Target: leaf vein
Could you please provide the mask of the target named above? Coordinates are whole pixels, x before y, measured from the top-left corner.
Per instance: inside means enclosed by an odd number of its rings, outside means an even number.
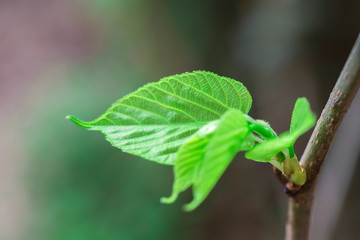
[[[146,100],[147,101],[152,102],[159,105],[169,109],[172,109],[181,113],[182,113],[187,116],[193,120],[197,122],[198,122],[200,121],[189,114],[180,109],[167,105],[157,101],[155,101],[146,97],[137,95],[135,94],[133,94],[132,97],[136,97],[140,99]]]
[[[160,88],[153,86],[152,87],[164,92],[165,93],[169,94],[183,100],[192,104],[199,107],[204,109],[218,116],[219,117],[220,117],[222,116],[218,113],[212,110],[201,104],[199,104],[195,102],[190,101],[182,97],[169,92]]]
[[[179,80],[175,78],[173,78],[173,79],[181,84],[182,84],[197,91],[198,92],[208,97],[218,103],[224,107],[224,108],[229,109],[229,107],[225,105],[220,101],[214,97],[198,89],[194,88],[194,87]]]

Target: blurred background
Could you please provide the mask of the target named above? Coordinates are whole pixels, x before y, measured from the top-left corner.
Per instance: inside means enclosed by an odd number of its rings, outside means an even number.
[[[61,0],[0,0],[0,133],[0,240],[109,240],[168,239],[213,240],[252,239],[277,240],[283,238],[286,215],[287,199],[270,166],[249,161],[239,154],[205,202],[193,213],[184,213],[180,206],[190,200],[192,195],[188,192],[172,205],[162,205],[159,201],[160,197],[169,195],[173,179],[171,167],[159,165],[122,152],[106,142],[101,134],[83,131],[64,119],[67,114],[74,114],[85,120],[91,120],[103,113],[114,101],[148,82],[156,81],[165,76],[195,70],[207,70],[242,81],[254,97],[251,115],[256,118],[266,119],[280,133],[289,129],[291,111],[296,98],[306,96],[318,117],[360,30],[360,0],[241,0]],[[319,180],[311,237],[316,240],[337,239],[356,239],[360,234],[360,164],[356,163],[359,157],[360,137],[360,101],[358,96],[334,143]],[[301,156],[310,132],[296,144],[297,155]]]

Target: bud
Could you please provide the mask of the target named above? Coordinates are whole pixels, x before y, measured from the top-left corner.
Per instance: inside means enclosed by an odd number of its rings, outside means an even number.
[[[305,184],[306,180],[306,171],[300,165],[298,160],[296,156],[294,157],[285,159],[283,167],[284,167],[284,173],[288,179],[294,183],[295,184],[301,186]]]

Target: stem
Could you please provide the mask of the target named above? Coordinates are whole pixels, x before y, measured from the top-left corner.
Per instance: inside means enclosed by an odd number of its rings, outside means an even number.
[[[272,129],[258,124],[254,124],[250,126],[251,130],[257,133],[261,136],[265,138],[266,139],[270,139],[278,137],[276,135]]]
[[[286,227],[286,240],[307,240],[308,236],[310,220],[310,216],[313,199],[316,178],[325,159],[328,150],[338,128],[343,118],[355,96],[360,84],[360,35],[359,35],[332,92],[313,132],[300,162],[302,166],[307,171],[307,181],[299,192],[292,192],[289,198],[288,215],[288,219]]]
[[[294,149],[294,147],[292,146],[288,148],[289,153],[289,157],[292,158],[295,156]]]
[[[303,240],[308,239],[309,227],[309,220],[311,215],[311,211],[313,200],[313,196],[314,192],[313,189],[308,189],[308,192],[303,191],[298,193],[295,197],[290,197],[288,201],[288,213],[286,227],[286,231],[285,240]]]
[[[272,160],[268,162],[271,164],[279,170],[280,170],[282,174],[283,170],[283,167],[281,163],[275,159],[272,159]]]
[[[250,126],[250,129],[266,139],[276,138],[277,136],[277,135],[273,129],[270,126],[262,124],[263,121],[259,120],[258,121],[253,119],[253,118],[246,114],[245,115],[246,119],[248,122]]]
[[[250,129],[258,134],[262,137],[266,139],[270,139],[278,137],[277,136],[277,135],[273,129],[271,127],[265,126],[252,118],[248,115],[245,115],[245,116],[247,120],[250,125]],[[281,163],[276,159],[272,159],[272,160],[268,162],[273,165],[275,167],[282,172],[283,172],[283,167]],[[262,140],[258,142],[263,142]]]

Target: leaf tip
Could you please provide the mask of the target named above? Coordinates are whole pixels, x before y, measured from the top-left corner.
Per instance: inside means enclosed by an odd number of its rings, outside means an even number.
[[[87,129],[93,126],[91,126],[91,125],[83,121],[82,121],[76,117],[71,115],[67,115],[65,118],[69,120],[75,124],[76,125],[82,128]]]
[[[200,203],[195,201],[192,201],[192,202],[183,206],[183,210],[187,212],[190,212],[196,209]]]
[[[177,193],[173,193],[170,197],[162,197],[160,200],[161,203],[164,204],[170,204],[177,200],[178,195]]]

